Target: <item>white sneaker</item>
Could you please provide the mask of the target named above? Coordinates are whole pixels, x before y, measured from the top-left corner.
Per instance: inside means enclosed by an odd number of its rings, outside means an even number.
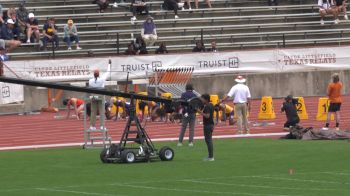
[[[175,19],[178,19],[179,18],[176,14],[175,17]]]
[[[334,24],[338,24],[339,23],[339,19],[335,19],[337,20],[334,20]]]
[[[31,41],[29,39],[25,42],[27,43],[31,43]]]
[[[190,8],[189,6],[189,10],[192,10],[191,6]]]
[[[203,161],[215,161],[214,157],[210,158],[204,158]]]
[[[101,130],[105,130],[108,129],[104,126],[101,126],[100,129]]]
[[[89,130],[91,131],[95,131],[96,129],[96,127],[92,126],[90,126]]]
[[[117,2],[116,1],[113,5],[114,8],[117,8],[118,6]]]
[[[137,20],[136,16],[134,16],[130,19],[134,21]]]
[[[322,130],[329,130],[329,128],[327,127],[323,127]]]
[[[320,21],[321,26],[322,25],[324,25],[324,20],[322,18]]]
[[[346,15],[344,15],[344,19],[347,20],[348,20],[348,16]]]
[[[68,50],[72,50],[72,48],[70,47],[68,47]]]
[[[183,145],[183,144],[179,142],[178,144],[177,142],[177,146],[180,147]]]
[[[190,147],[193,147],[194,146],[193,142],[191,142],[187,145]]]
[[[76,48],[77,50],[81,50],[82,48],[78,46]]]

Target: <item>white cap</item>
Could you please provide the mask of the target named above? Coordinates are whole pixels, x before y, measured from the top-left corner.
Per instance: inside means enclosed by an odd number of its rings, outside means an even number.
[[[28,18],[34,18],[34,14],[33,13],[29,13]]]
[[[246,82],[246,79],[242,76],[236,76],[238,77],[234,80],[238,83],[242,83]]]
[[[15,24],[13,20],[12,19],[8,19],[7,22],[7,24]]]

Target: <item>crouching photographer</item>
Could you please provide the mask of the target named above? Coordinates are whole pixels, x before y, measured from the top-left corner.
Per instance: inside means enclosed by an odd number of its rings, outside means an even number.
[[[293,97],[292,95],[288,95],[285,99],[285,103],[284,101],[281,107],[281,112],[285,112],[286,114],[287,120],[284,125],[284,130],[289,130],[290,127],[293,127],[297,125],[300,121],[300,119],[298,115],[297,110],[298,99],[294,98]]]

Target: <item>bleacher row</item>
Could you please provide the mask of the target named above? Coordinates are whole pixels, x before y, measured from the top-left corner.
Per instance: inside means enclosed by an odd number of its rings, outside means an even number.
[[[166,42],[168,50],[172,53],[179,52],[191,51],[197,41],[203,37],[205,45],[209,46],[210,42],[215,40],[220,51],[251,48],[268,48],[334,44],[341,45],[350,43],[350,34],[349,21],[343,20],[338,25],[334,25],[330,16],[324,25],[320,26],[318,7],[313,0],[290,0],[284,1],[278,6],[267,6],[265,0],[218,0],[212,1],[213,9],[207,9],[205,3],[200,3],[201,9],[179,11],[179,19],[174,19],[174,11],[161,10],[160,6],[163,1],[149,1],[150,12],[157,26],[158,42]],[[106,13],[97,13],[97,6],[86,0],[54,0],[50,1],[40,0],[33,1],[27,0],[27,10],[35,13],[41,28],[48,17],[54,17],[59,28],[60,46],[59,50],[55,51],[55,57],[110,55],[122,54],[128,45],[140,32],[141,26],[147,16],[137,16],[138,20],[131,24],[130,19],[132,14],[129,10],[130,3],[120,3],[116,9],[111,4]],[[78,28],[83,50],[76,50],[68,51],[66,45],[63,41],[63,27],[71,16]],[[35,50],[35,44],[23,44],[23,46],[10,53],[11,59],[52,58],[52,50],[43,52]],[[19,1],[6,1],[1,3],[4,8],[17,7]],[[153,53],[157,46],[148,47],[149,53]]]

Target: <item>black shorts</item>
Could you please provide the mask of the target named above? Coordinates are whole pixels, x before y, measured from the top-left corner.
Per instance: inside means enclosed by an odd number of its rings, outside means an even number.
[[[335,112],[340,111],[341,107],[341,103],[330,103],[328,110],[328,112]]]

